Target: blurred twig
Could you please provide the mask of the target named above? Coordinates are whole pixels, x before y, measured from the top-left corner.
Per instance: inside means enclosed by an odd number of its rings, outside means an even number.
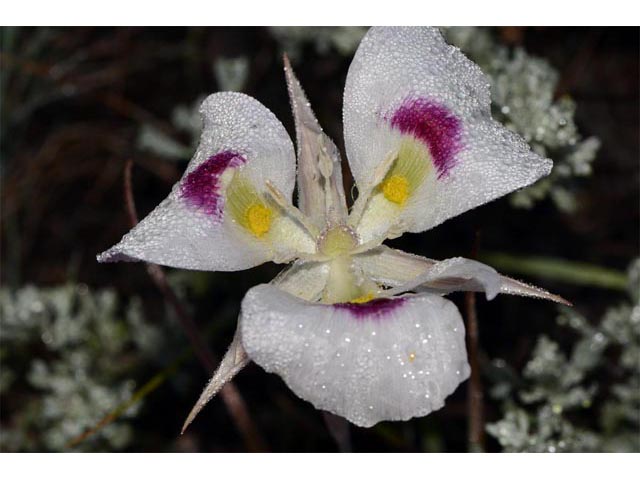
[[[207,371],[212,375],[218,362],[211,351],[204,343],[193,320],[189,315],[184,307],[171,288],[161,267],[153,264],[146,264],[147,272],[156,286],[160,290],[166,301],[174,310],[198,358]],[[232,382],[228,382],[221,390],[220,394],[234,422],[244,439],[247,448],[252,451],[266,451],[266,445],[256,426],[252,420],[241,394]],[[132,228],[139,223],[132,190],[131,173],[133,163],[130,159],[125,166],[124,187],[125,203],[130,222]]]
[[[627,291],[627,278],[624,272],[580,262],[573,262],[561,259],[545,257],[523,257],[495,252],[497,253],[484,253],[480,256],[480,260],[499,270],[528,275],[553,280],[565,282],[576,285],[581,285]]]
[[[155,375],[138,390],[126,401],[116,407],[113,411],[108,414],[92,428],[84,432],[67,443],[67,448],[73,448],[92,436],[100,430],[116,420],[130,408],[159,387],[168,379],[189,356],[191,349],[188,349],[170,365]]]
[[[479,356],[479,332],[476,305],[476,297],[474,292],[468,291],[465,295],[465,303],[467,326],[467,334],[468,352],[471,370],[470,378],[468,386],[468,442],[470,451],[484,451],[484,416],[483,393],[480,375]],[[471,258],[477,258],[480,238],[479,232],[477,232],[475,238],[471,254]]]
[[[341,453],[347,453],[352,451],[352,447],[349,423],[345,418],[337,416],[328,412],[323,412],[323,417],[328,430],[332,437],[335,441]]]

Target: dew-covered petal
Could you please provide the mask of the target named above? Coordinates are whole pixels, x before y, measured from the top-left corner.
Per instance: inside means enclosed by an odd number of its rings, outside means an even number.
[[[353,256],[353,261],[356,266],[362,270],[363,274],[375,282],[388,287],[396,287],[400,286],[424,273],[429,267],[437,262],[418,255],[412,254],[382,245],[357,255]]]
[[[421,27],[374,27],[368,32],[355,55],[347,77],[344,100],[344,131],[347,156],[360,192],[371,197],[360,218],[358,231],[364,242],[381,235],[397,236],[405,231],[418,232],[434,227],[449,218],[530,184],[550,172],[552,162],[532,152],[524,140],[492,119],[490,112],[489,80],[474,63],[469,60],[456,48],[447,44],[437,29]],[[389,158],[394,159],[381,174],[379,167]]]
[[[457,257],[441,261],[437,261],[382,246],[365,253],[355,256],[353,261],[371,280],[391,289],[384,291],[388,295],[395,295],[410,291],[414,291],[444,294],[459,291],[485,292],[487,298],[491,300],[499,293],[531,297],[548,300],[563,304],[570,305],[568,301],[541,288],[501,275],[491,267],[478,261]]]
[[[330,270],[330,265],[325,262],[313,262],[298,260],[276,277],[271,284],[288,293],[297,297],[310,301],[315,301],[319,300],[326,286]]]
[[[249,291],[242,304],[240,324],[243,345],[251,359],[268,371],[279,374],[295,393],[318,408],[344,417],[356,425],[368,427],[385,420],[404,420],[425,415],[444,406],[444,401],[469,374],[464,336],[464,325],[454,304],[437,295],[424,294],[378,299],[366,303],[324,304],[308,302],[288,294],[271,285],[260,285]]]
[[[269,260],[287,261],[299,251],[312,253],[315,248],[312,240],[301,226],[274,203],[267,192],[266,182],[270,181],[290,202],[295,182],[295,158],[290,138],[282,125],[272,113],[257,100],[240,93],[220,93],[209,96],[199,108],[203,119],[203,130],[199,145],[181,180],[175,185],[167,198],[116,245],[98,257],[99,261],[140,260],[170,266],[189,269],[233,271],[251,267]]]
[[[492,268],[480,262],[459,257],[454,257],[431,265],[425,272],[397,287],[389,290],[388,294],[397,294],[412,290],[427,290],[448,293],[455,291],[484,291],[488,300],[494,299],[501,289],[501,276]]]

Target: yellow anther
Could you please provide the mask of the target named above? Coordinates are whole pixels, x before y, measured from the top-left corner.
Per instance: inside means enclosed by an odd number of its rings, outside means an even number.
[[[408,355],[409,362],[413,362],[415,359],[416,358],[416,354],[412,352]]]
[[[364,295],[362,295],[351,300],[350,301],[349,303],[355,303],[357,304],[366,303],[374,299],[375,298],[373,293],[368,293]]]
[[[257,203],[251,205],[246,211],[245,217],[248,228],[255,236],[260,237],[269,231],[271,224],[272,216],[272,212],[269,208],[262,204]]]
[[[406,201],[409,195],[409,182],[406,177],[397,174],[393,174],[385,180],[382,185],[382,191],[386,199],[396,204],[403,205]]]

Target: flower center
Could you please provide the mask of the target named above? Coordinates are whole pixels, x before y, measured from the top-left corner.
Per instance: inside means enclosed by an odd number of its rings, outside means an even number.
[[[318,238],[317,243],[318,251],[324,255],[333,258],[345,255],[352,251],[358,244],[358,236],[351,228],[345,225],[340,225],[325,229]]]

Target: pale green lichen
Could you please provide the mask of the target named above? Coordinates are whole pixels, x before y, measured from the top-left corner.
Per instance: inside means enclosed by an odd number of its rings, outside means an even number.
[[[558,343],[543,335],[538,340],[531,357],[520,377],[502,361],[495,361],[489,371],[493,384],[490,394],[502,403],[502,419],[487,426],[487,431],[496,438],[505,451],[520,452],[555,452],[560,451],[583,452],[601,451],[612,452],[640,452],[640,323],[639,283],[640,273],[640,260],[635,260],[629,270],[630,301],[609,308],[599,323],[593,325],[574,310],[564,308],[558,319],[558,324],[572,330],[578,337],[569,354],[565,354]]]
[[[250,63],[248,58],[243,55],[238,57],[226,58],[221,57],[216,60],[213,65],[213,71],[220,91],[240,91],[244,90],[249,74]]]
[[[0,325],[2,369],[0,392],[4,402],[3,413],[10,413],[11,423],[1,425],[0,449],[4,451],[65,451],[71,449],[83,451],[121,450],[131,443],[133,432],[127,420],[136,415],[141,405],[137,403],[125,412],[121,419],[102,428],[77,446],[69,448],[69,442],[98,424],[102,418],[132,396],[136,383],[130,376],[132,368],[139,361],[143,363],[156,356],[162,344],[162,333],[144,320],[140,303],[137,299],[121,306],[114,291],[109,289],[91,291],[86,285],[70,285],[54,288],[23,287],[17,290],[0,289]],[[113,361],[127,357],[127,364]]]
[[[553,160],[555,164],[551,174],[534,185],[511,195],[511,203],[517,207],[529,208],[542,199],[549,197],[560,210],[568,212],[575,211],[577,204],[575,193],[575,179],[591,175],[592,165],[601,143],[595,136],[583,139],[579,133],[574,120],[576,105],[567,94],[556,99],[559,74],[546,60],[534,57],[521,48],[509,48],[497,42],[488,29],[473,27],[454,27],[443,30],[449,42],[457,46],[481,67],[490,80],[493,116],[507,127],[520,134],[536,152]]]
[[[301,56],[303,47],[308,44],[313,46],[318,54],[327,54],[332,50],[343,56],[349,56],[355,51],[367,30],[367,27],[353,27],[349,26],[331,27],[313,27],[291,26],[283,26],[279,27],[270,27],[271,32],[281,45],[283,51],[287,53],[292,59],[296,59]]]

